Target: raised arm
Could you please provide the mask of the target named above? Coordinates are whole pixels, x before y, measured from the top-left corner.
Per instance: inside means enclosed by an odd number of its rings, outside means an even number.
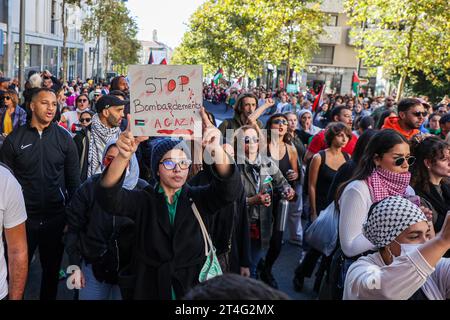
[[[256,109],[248,118],[250,122],[256,122],[261,115],[263,115],[266,110],[274,106],[275,104],[275,103],[272,98],[267,98],[265,104]]]

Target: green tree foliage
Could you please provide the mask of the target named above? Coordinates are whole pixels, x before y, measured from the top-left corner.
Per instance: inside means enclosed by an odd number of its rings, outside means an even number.
[[[391,76],[399,76],[397,99],[401,98],[407,78],[414,79],[414,74],[420,71],[433,85],[441,85],[441,77],[437,76],[434,71],[438,68],[450,69],[450,63],[450,6],[448,0],[367,0],[363,1],[355,0],[346,0],[344,6],[349,18],[349,24],[353,27],[351,34],[358,49],[359,57],[363,59],[365,64],[371,66],[382,66],[385,72]]]
[[[126,73],[126,66],[130,64],[135,64],[138,60],[138,53],[140,45],[136,38],[138,30],[137,24],[131,16],[129,11],[123,2],[118,0],[101,0],[90,6],[90,11],[88,16],[83,22],[81,30],[84,39],[88,41],[97,40],[101,37],[105,38],[107,45],[107,66],[111,60],[118,72]]]
[[[427,79],[427,76],[421,71],[414,72],[412,79],[408,83],[408,87],[414,94],[419,95],[425,95],[429,97],[432,102],[436,103],[440,102],[445,95],[449,94],[450,90],[450,81],[449,77],[450,73],[450,69],[437,68],[433,70],[433,77],[438,78],[438,84],[433,86],[433,83]]]
[[[312,0],[299,1],[295,0],[208,0],[191,16],[188,30],[185,34],[181,45],[175,49],[173,63],[188,64],[195,63],[203,65],[206,73],[213,74],[219,66],[223,68],[227,77],[245,76],[255,77],[261,73],[265,61],[277,65],[284,61],[298,70],[304,67],[317,47],[317,40],[321,33],[324,16],[316,6],[311,6]]]

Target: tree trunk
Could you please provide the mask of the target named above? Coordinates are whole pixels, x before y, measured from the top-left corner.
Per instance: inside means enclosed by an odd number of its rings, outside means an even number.
[[[287,55],[286,64],[286,72],[284,88],[285,90],[290,82],[290,64],[292,41],[293,35],[293,31],[290,27],[289,38],[288,51]]]
[[[99,26],[97,34],[97,62],[96,79],[97,84],[99,81],[100,75],[99,71],[100,63],[100,23]]]
[[[64,0],[62,2],[62,11],[61,18],[63,33],[63,50],[62,54],[63,62],[63,72],[61,76],[63,80],[63,82],[66,82],[68,77],[68,54],[67,45],[68,29],[65,11],[66,11],[66,1]]]
[[[106,56],[105,71],[108,72],[110,70],[109,65],[110,60],[109,53],[109,42],[106,38]]]
[[[397,102],[400,101],[401,98],[404,90],[404,86],[406,81],[406,75],[402,75],[399,81],[398,87],[396,100]]]

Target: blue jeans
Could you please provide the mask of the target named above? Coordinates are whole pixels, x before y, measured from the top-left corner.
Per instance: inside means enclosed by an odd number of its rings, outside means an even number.
[[[119,286],[101,282],[98,281],[95,277],[92,270],[92,266],[84,263],[82,265],[82,271],[85,278],[85,287],[79,290],[79,300],[122,300],[121,294]]]
[[[257,279],[257,267],[258,263],[265,255],[265,250],[261,248],[261,241],[259,240],[253,240],[252,238],[251,243],[251,253],[250,272],[250,276],[255,279]]]

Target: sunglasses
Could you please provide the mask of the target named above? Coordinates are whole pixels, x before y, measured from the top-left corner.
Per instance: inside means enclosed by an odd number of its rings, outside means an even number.
[[[428,114],[428,112],[412,112],[411,114],[415,116],[416,117],[421,117],[419,116],[426,117]]]
[[[86,99],[79,99],[78,102],[82,102],[83,103],[89,101]]]
[[[4,96],[3,99],[6,100],[11,100],[11,97],[9,96]]]
[[[415,163],[416,159],[414,156],[411,156],[407,157],[402,157],[395,159],[395,163],[394,161],[395,166],[402,166],[405,161],[406,160],[409,166],[413,165]]]
[[[171,159],[167,159],[162,161],[161,160],[160,164],[163,164],[164,168],[168,170],[173,170],[176,168],[177,164],[181,170],[185,170],[189,168],[192,163],[192,161],[187,159],[179,160],[181,161],[176,162]]]
[[[80,123],[89,122],[91,121],[91,118],[81,118],[80,121]]]
[[[273,120],[272,123],[273,124],[277,124],[288,125],[288,122],[286,120],[282,119],[275,119],[277,120]]]
[[[259,143],[259,138],[255,136],[251,137],[249,136],[245,136],[244,139],[245,144],[249,144],[250,142],[255,143]]]

